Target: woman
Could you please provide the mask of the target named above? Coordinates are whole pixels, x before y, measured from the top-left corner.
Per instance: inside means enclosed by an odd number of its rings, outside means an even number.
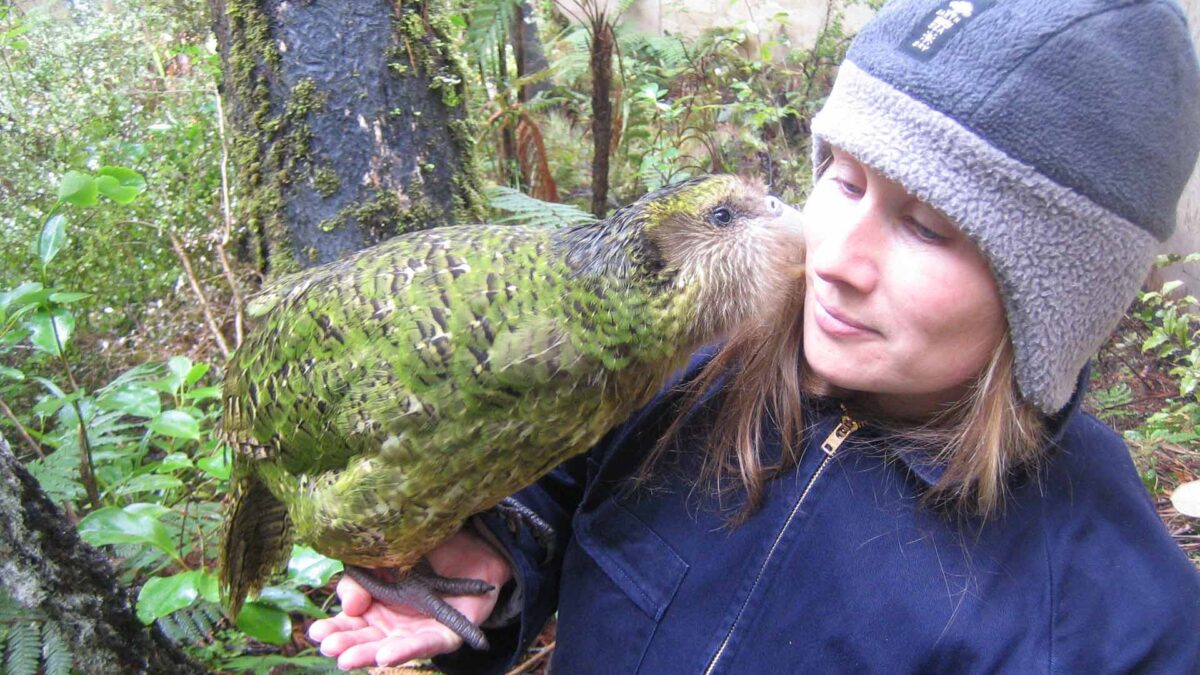
[[[1157,519],[1120,437],[1079,408],[1089,359],[1113,328],[1141,282],[1157,245],[1174,229],[1174,209],[1200,144],[1200,78],[1182,12],[1167,1],[969,2],[914,0],[891,3],[855,39],[828,102],[813,121],[815,188],[806,206],[807,282],[767,325],[749,326],[715,352],[698,356],[678,387],[668,389],[586,455],[569,462],[518,497],[556,528],[552,552],[490,515],[434,553],[432,563],[441,573],[488,578],[503,594],[450,600],[473,620],[487,620],[490,651],[457,650],[439,662],[449,670],[501,672],[557,609],[556,672],[794,672],[821,671],[1194,672],[1200,665],[1200,580]],[[375,603],[351,581],[342,580],[343,613],[313,625],[310,634],[343,668],[455,651],[460,640],[439,624]]]

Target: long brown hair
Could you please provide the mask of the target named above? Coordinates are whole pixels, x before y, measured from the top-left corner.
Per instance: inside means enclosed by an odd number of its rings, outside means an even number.
[[[740,508],[730,514],[730,523],[736,525],[754,513],[761,504],[766,482],[797,464],[803,448],[805,398],[832,393],[830,387],[813,374],[802,356],[804,284],[800,279],[773,310],[741,325],[688,385],[674,421],[651,451],[636,478],[639,485],[649,482],[655,467],[675,444],[690,410],[699,403],[705,392],[725,381],[718,410],[706,435],[706,446],[697,486],[712,489],[718,499],[739,492],[743,495]],[[1045,444],[1045,422],[1035,408],[1021,399],[1015,382],[1013,349],[1007,335],[999,343],[966,397],[924,424],[912,425],[871,414],[869,405],[853,406],[854,415],[880,426],[888,436],[917,442],[904,444],[928,449],[946,468],[939,482],[923,496],[926,503],[948,504],[960,515],[992,516],[1000,510],[1009,473],[1036,460]],[[759,451],[766,418],[774,422],[782,450],[778,461],[765,466]]]

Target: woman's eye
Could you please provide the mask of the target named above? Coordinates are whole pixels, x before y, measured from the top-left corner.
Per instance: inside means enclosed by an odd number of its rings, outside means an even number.
[[[856,184],[844,178],[838,177],[834,177],[833,180],[839,187],[844,194],[856,198],[862,196],[863,192],[862,188]]]
[[[911,232],[920,240],[931,243],[935,243],[945,241],[947,237],[921,224],[915,220],[909,219],[907,224]]]
[[[710,215],[713,222],[719,225],[729,225],[733,220],[733,212],[727,207],[718,207],[712,211]]]

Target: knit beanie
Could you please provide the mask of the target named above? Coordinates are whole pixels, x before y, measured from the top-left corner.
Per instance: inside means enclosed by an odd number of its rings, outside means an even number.
[[[836,145],[945,214],[977,244],[987,259],[1002,294],[1016,357],[1016,378],[1022,397],[1045,413],[1054,415],[1069,402],[1079,373],[1119,321],[1147,273],[1158,247],[1175,229],[1175,209],[1200,147],[1200,75],[1183,13],[1176,3],[1166,0],[899,0],[887,4],[853,41],[827,102],[812,122],[816,176]]]

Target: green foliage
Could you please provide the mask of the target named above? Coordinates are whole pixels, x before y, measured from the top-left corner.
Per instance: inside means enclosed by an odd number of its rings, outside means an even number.
[[[215,51],[188,33],[206,22],[202,6],[154,0],[148,3],[123,3],[106,10],[108,3],[0,3],[0,162],[0,288],[35,275],[37,262],[25,255],[28,242],[45,222],[38,206],[55,197],[68,206],[93,207],[102,199],[123,208],[84,209],[58,221],[73,226],[71,240],[42,242],[67,252],[60,266],[61,277],[72,279],[73,289],[91,294],[79,299],[75,320],[90,331],[124,330],[156,320],[157,306],[146,301],[170,295],[181,274],[167,233],[198,242],[216,220],[220,148],[215,115]],[[211,267],[207,247],[197,247],[195,265]],[[47,180],[61,179],[57,194],[46,191]],[[150,185],[156,189],[148,199],[134,199]]]
[[[73,663],[66,638],[54,621],[47,621],[45,616],[19,606],[0,592],[0,660],[7,675],[70,675]]]
[[[138,365],[89,390],[74,375],[82,358],[72,342],[79,301],[89,297],[60,284],[61,253],[74,232],[65,225],[83,209],[111,208],[134,201],[147,187],[138,173],[122,167],[104,167],[95,172],[73,171],[65,174],[30,249],[36,258],[38,281],[24,281],[0,292],[0,356],[15,364],[14,354],[31,354],[19,364],[0,369],[0,392],[35,401],[19,429],[36,447],[25,447],[27,466],[51,498],[85,513],[77,525],[81,539],[95,546],[113,547],[120,574],[137,590],[136,613],[144,624],[156,623],[196,654],[217,666],[255,641],[283,646],[292,642],[292,613],[316,618],[325,615],[301,590],[302,585],[324,586],[341,565],[307,549],[297,550],[291,574],[283,584],[266,588],[259,600],[249,603],[230,628],[219,609],[218,583],[213,569],[221,520],[220,500],[228,490],[229,460],[217,432],[220,390],[208,364],[179,355]],[[48,621],[20,621],[0,630],[6,673],[70,672],[70,656],[56,623]],[[22,394],[22,388],[33,388],[33,395]]]
[[[1167,442],[1193,448],[1200,444],[1200,398],[1200,316],[1196,297],[1192,295],[1178,295],[1180,282],[1167,282],[1161,290],[1142,293],[1131,315],[1145,326],[1149,333],[1140,346],[1142,351],[1155,357],[1177,387],[1177,394],[1167,399],[1161,409],[1151,414],[1139,428],[1127,434],[1134,442],[1145,443]],[[1194,254],[1188,257],[1187,262],[1200,261],[1200,255]]]
[[[517,190],[501,186],[495,186],[485,192],[492,209],[510,213],[496,220],[500,223],[515,223],[538,226],[564,226],[591,222],[596,219],[592,214],[572,205],[547,202],[533,198]]]

